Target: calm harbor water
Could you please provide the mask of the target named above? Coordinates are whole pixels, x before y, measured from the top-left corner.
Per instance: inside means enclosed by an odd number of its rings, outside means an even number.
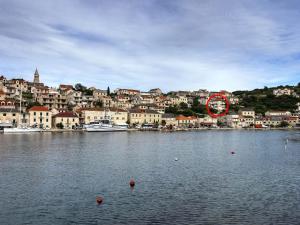
[[[109,133],[73,133],[15,134],[0,134],[0,224],[10,225],[25,224],[65,224],[189,224],[300,224],[300,141],[293,140],[300,135],[295,131],[202,131],[198,132],[179,132],[171,133],[149,132]],[[98,206],[95,200],[98,195],[104,196],[104,203]],[[131,177],[136,180],[136,186],[132,191],[128,184]],[[286,137],[290,139],[285,150]],[[236,151],[232,156],[231,151]],[[173,160],[177,157],[178,161]]]

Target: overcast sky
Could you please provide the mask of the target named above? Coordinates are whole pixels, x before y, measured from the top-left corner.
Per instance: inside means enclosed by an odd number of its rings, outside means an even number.
[[[41,81],[51,86],[56,86],[61,83],[72,84],[79,82],[85,85],[100,88],[138,88],[143,90],[158,87],[165,91],[176,90],[197,90],[201,88],[212,90],[221,90],[253,89],[257,87],[293,84],[300,82],[300,3],[296,0],[248,0],[131,0],[53,0],[49,1],[35,0],[0,0],[0,73],[10,78],[19,76],[32,81],[35,68],[39,69]]]

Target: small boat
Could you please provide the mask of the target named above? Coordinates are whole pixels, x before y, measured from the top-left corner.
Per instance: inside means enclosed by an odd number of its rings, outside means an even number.
[[[123,124],[117,125],[119,124],[113,124],[111,120],[110,116],[107,115],[107,113],[109,110],[110,109],[105,109],[105,114],[104,119],[97,121],[95,121],[82,127],[88,132],[105,132],[122,131],[126,131],[128,130],[128,126],[127,124]]]
[[[40,132],[43,130],[39,128],[25,127],[16,127],[14,128],[4,128],[3,132],[6,133],[25,133],[36,132]]]
[[[109,119],[105,119],[86,125],[84,125],[84,129],[88,132],[104,132],[121,131],[127,131],[128,129],[128,125],[116,125],[112,124],[111,120]]]

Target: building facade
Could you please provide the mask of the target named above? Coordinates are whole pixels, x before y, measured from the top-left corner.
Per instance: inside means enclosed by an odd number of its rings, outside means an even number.
[[[79,118],[75,113],[71,112],[60,112],[52,117],[52,127],[59,128],[69,129],[73,129],[79,125]]]
[[[52,126],[52,114],[50,110],[47,107],[43,106],[34,106],[28,110],[29,116],[29,125],[32,127],[47,128],[51,128]]]

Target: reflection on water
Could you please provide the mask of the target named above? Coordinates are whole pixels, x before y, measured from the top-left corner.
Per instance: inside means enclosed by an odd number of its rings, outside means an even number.
[[[0,198],[0,224],[112,224],[287,224],[300,224],[300,142],[289,141],[285,150],[286,139],[296,133],[284,131],[203,131],[199,132],[165,133],[153,132],[113,133],[84,133],[0,135]],[[104,197],[104,203],[98,206],[95,199],[99,195]],[[133,190],[128,186],[131,178],[135,179],[136,184]],[[231,151],[237,153],[232,156]]]

